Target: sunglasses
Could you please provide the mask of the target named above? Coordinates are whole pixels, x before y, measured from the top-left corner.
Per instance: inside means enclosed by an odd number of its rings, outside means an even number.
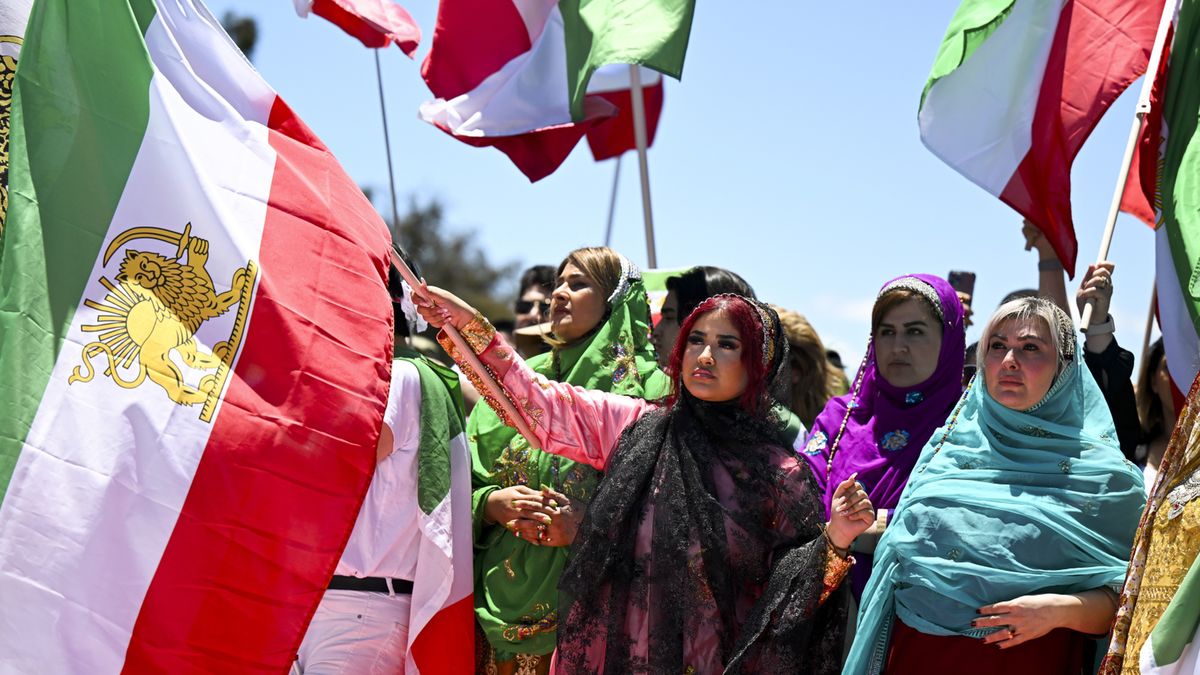
[[[539,301],[517,300],[515,304],[515,313],[519,315],[529,314],[536,305],[538,308],[538,313],[543,316],[547,315],[550,309],[551,303],[549,299]]]

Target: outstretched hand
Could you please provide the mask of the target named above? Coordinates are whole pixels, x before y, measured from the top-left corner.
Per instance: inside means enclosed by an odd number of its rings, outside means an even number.
[[[848,549],[858,535],[864,532],[874,523],[876,516],[874,508],[861,484],[856,480],[857,472],[842,482],[835,490],[831,504],[831,518],[827,526],[826,531],[833,545],[842,549]]]
[[[467,325],[474,317],[477,311],[472,306],[448,291],[437,287],[422,284],[420,288],[413,288],[413,302],[421,316],[431,325],[437,328],[442,328],[447,324],[460,329]]]

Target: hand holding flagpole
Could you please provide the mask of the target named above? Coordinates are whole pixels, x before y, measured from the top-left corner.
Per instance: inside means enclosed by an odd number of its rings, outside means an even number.
[[[442,328],[447,334],[469,366],[479,377],[494,399],[499,402],[503,410],[515,425],[517,430],[529,443],[531,448],[540,449],[532,430],[516,407],[508,397],[501,386],[497,383],[472,349],[454,326],[447,322]],[[423,280],[418,279],[412,271],[404,262],[394,248],[391,252],[391,260],[403,279],[413,290],[414,294],[421,295],[426,286]]]
[[[1107,260],[1118,214],[1127,181],[1134,152],[1139,139],[1143,122],[1151,107],[1150,98],[1169,30],[1178,8],[1179,0],[1165,0],[1162,15],[1150,57],[1136,109],[1135,117],[1131,126],[1123,159],[1119,171],[1117,181],[1097,259],[1097,263]],[[1089,300],[1083,309],[1080,321],[1080,330],[1085,333],[1090,326],[1095,303]]]

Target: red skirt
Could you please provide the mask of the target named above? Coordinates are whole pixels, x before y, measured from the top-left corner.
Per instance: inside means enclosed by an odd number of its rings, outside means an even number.
[[[1057,629],[1040,638],[1006,649],[990,644],[984,644],[981,639],[962,636],[935,636],[919,632],[896,619],[884,671],[885,675],[923,675],[927,674],[950,675],[961,673],[965,675],[1079,675],[1082,671],[1083,665],[1084,635],[1068,629]]]

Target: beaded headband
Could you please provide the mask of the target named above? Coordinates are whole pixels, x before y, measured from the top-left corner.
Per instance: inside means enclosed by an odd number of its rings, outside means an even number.
[[[618,300],[624,297],[629,290],[633,282],[641,279],[640,269],[625,257],[625,256],[618,254],[621,267],[620,279],[616,287],[607,300],[609,306],[611,306]]]
[[[902,277],[888,284],[882,289],[877,297],[881,297],[891,291],[899,289],[912,291],[922,296],[932,307],[939,320],[944,322],[945,318],[940,298],[933,287],[927,283],[915,277]]]
[[[759,319],[763,334],[762,361],[764,367],[768,367],[775,357],[777,333],[775,323],[770,315],[774,312],[758,301],[735,293],[722,293],[710,297],[709,299],[720,298],[734,298],[742,300],[749,304],[756,312]]]

